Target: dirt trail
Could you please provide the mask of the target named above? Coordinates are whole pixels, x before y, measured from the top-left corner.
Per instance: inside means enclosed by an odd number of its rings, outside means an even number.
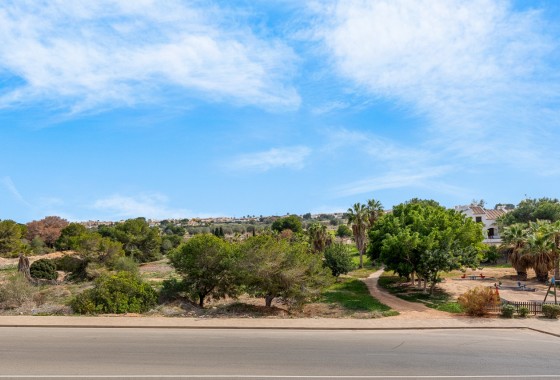
[[[398,316],[391,318],[412,319],[433,319],[454,318],[451,314],[433,309],[429,308],[421,303],[409,302],[392,295],[378,286],[378,280],[384,270],[379,270],[364,280],[372,296],[400,313]]]
[[[60,257],[67,255],[74,255],[77,253],[74,251],[68,251],[60,252],[62,251],[58,251],[47,254],[34,256],[28,256],[30,263],[40,259],[52,259]],[[0,258],[0,269],[8,266],[17,266],[19,259],[18,257],[14,258]]]

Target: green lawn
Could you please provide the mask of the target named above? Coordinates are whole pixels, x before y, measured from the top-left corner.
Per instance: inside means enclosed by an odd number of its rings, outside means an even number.
[[[396,311],[390,309],[390,307],[380,302],[371,296],[365,283],[359,279],[353,278],[346,278],[324,290],[322,297],[322,302],[337,304],[348,310],[353,311],[378,312],[385,316],[398,315]]]
[[[461,313],[462,309],[458,303],[452,300],[450,295],[442,291],[435,290],[434,295],[425,294],[419,289],[415,287],[402,285],[405,281],[405,280],[386,271],[380,278],[378,282],[380,286],[396,296],[410,302],[417,302],[422,303],[428,307],[438,310],[453,313]]]

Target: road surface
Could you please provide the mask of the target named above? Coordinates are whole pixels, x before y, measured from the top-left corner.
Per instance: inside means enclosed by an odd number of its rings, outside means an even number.
[[[167,378],[342,378],[385,378],[389,376],[443,378],[479,376],[490,378],[538,378],[546,376],[560,376],[560,338],[527,330],[408,330],[386,331],[318,331],[284,330],[174,329],[99,328],[23,328],[1,327],[0,332],[0,377],[5,378],[12,376],[90,377]]]

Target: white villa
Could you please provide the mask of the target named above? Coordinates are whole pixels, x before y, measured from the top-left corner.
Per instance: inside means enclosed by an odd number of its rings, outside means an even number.
[[[492,245],[497,245],[501,243],[501,239],[496,221],[497,218],[503,215],[507,212],[504,207],[496,210],[491,210],[485,209],[477,205],[471,205],[473,204],[465,206],[455,206],[455,210],[463,213],[472,218],[476,222],[483,223],[483,230],[486,236],[483,242]]]

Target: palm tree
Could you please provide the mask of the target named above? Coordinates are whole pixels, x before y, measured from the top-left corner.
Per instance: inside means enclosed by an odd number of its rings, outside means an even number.
[[[544,282],[548,279],[548,272],[554,267],[555,259],[555,245],[549,234],[542,231],[536,231],[529,234],[527,240],[524,250],[531,258],[531,265],[534,269],[538,280]]]
[[[378,201],[374,199],[371,199],[367,201],[368,224],[368,230],[372,228],[373,226],[379,219],[383,214],[383,208],[382,204]]]
[[[369,225],[368,216],[368,210],[367,206],[359,203],[357,203],[353,205],[353,207],[348,209],[347,213],[348,215],[348,225],[351,225],[354,238],[356,245],[360,255],[360,262],[359,267],[363,269],[363,254],[365,253],[366,243],[366,237],[367,229]]]
[[[555,270],[554,275],[555,279],[560,279],[560,257],[559,259],[560,251],[560,220],[550,224],[550,231],[551,236],[554,241],[555,248],[554,249],[554,262],[555,260],[554,266]]]
[[[529,257],[525,255],[525,251],[524,248],[527,242],[527,231],[522,223],[518,223],[504,228],[502,239],[505,245],[509,247],[511,251],[508,257],[513,267],[517,271],[518,280],[524,281],[527,280],[527,270],[531,265],[531,261]]]
[[[311,247],[314,253],[322,253],[332,242],[332,238],[329,234],[326,226],[317,222],[312,224],[308,227],[308,231]]]

